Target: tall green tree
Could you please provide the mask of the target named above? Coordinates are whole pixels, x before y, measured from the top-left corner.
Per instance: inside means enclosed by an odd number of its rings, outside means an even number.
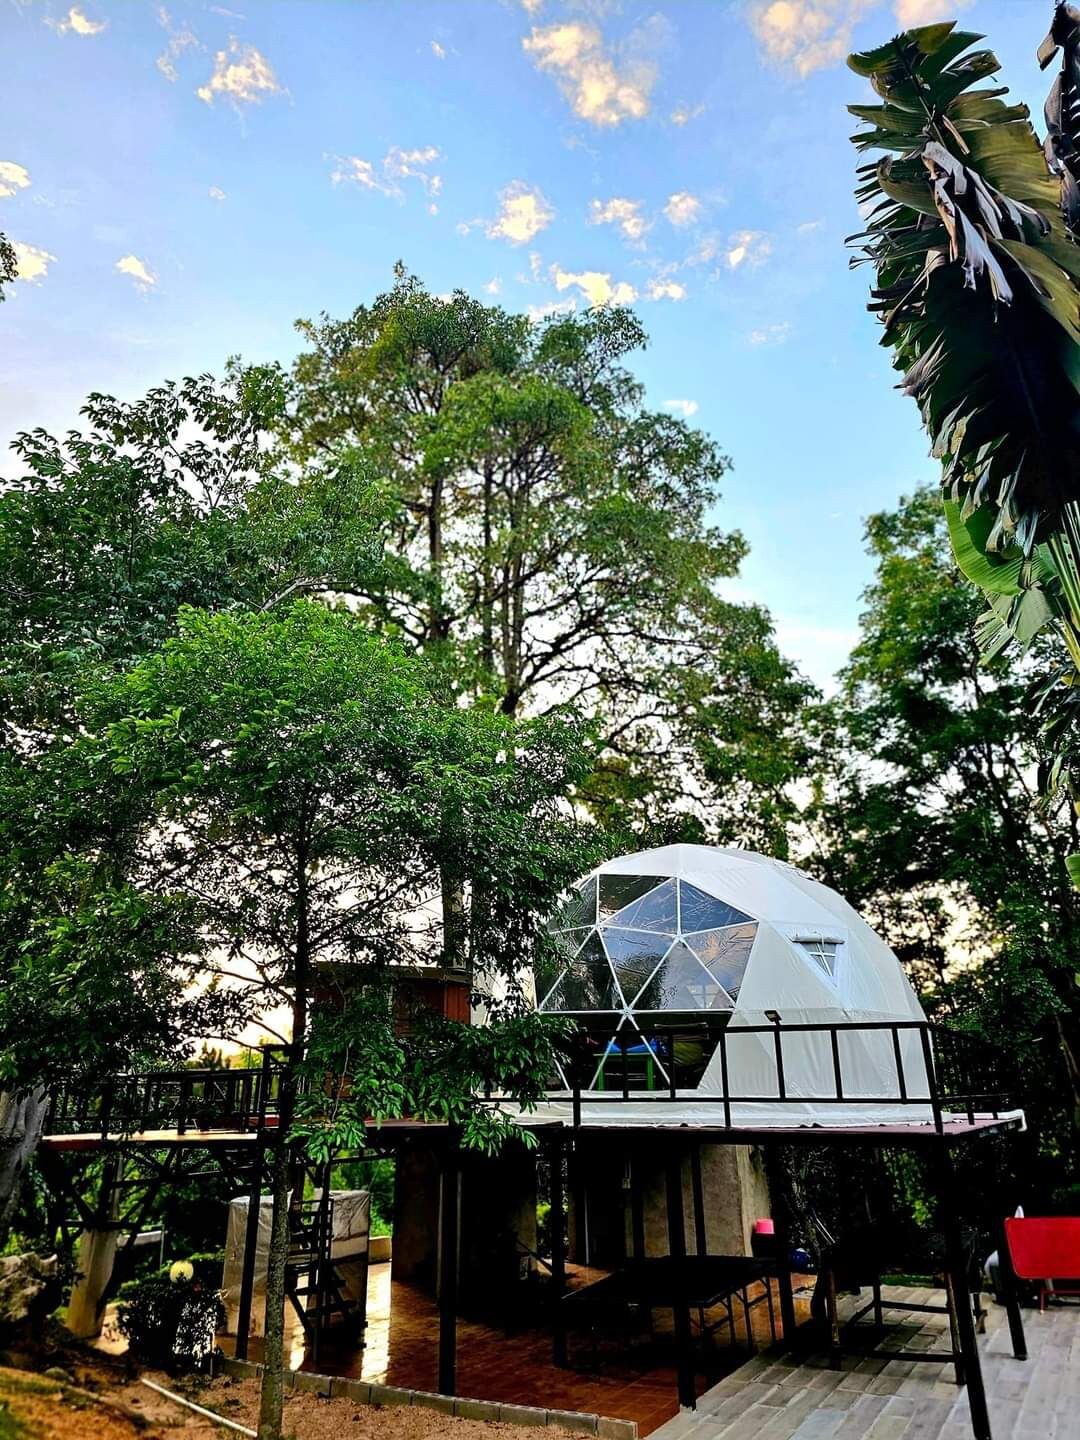
[[[392,508],[384,567],[362,595],[374,623],[398,635],[442,666],[449,691],[488,702],[507,715],[542,714],[566,702],[597,718],[604,744],[602,763],[583,793],[605,820],[647,830],[663,818],[709,836],[783,846],[787,785],[800,762],[793,719],[806,689],[777,651],[766,612],[720,598],[720,584],[734,575],[746,551],[742,536],[717,529],[711,519],[728,462],[712,440],[671,415],[651,411],[626,362],[646,343],[640,323],[630,311],[598,309],[537,325],[457,292],[448,299],[431,295],[399,267],[394,287],[345,319],[299,325],[307,346],[292,368],[281,436],[299,465],[348,457],[383,478]]]
[[[6,298],[2,288],[4,284],[13,283],[17,276],[17,261],[13,245],[7,236],[0,231],[0,303]]]
[[[1047,110],[1049,134],[1045,155],[1024,106],[1006,103],[1004,88],[981,86],[1001,68],[992,51],[970,49],[981,37],[944,23],[907,31],[875,50],[851,56],[850,67],[869,80],[882,103],[848,107],[865,126],[853,139],[859,150],[888,152],[860,167],[857,197],[868,226],[856,239],[876,274],[870,309],[879,316],[905,393],[916,399],[941,469],[952,550],[962,571],[984,594],[988,607],[976,624],[980,647],[991,657],[1010,644],[1022,652],[1047,631],[1057,636],[1062,655],[1046,657],[1040,703],[1053,752],[1044,778],[1051,789],[1063,782],[1075,799],[1080,795],[1080,739],[1075,682],[1080,665],[1080,252],[1074,242],[1075,194],[1077,11],[1060,5],[1040,56],[1046,65],[1061,45],[1065,64]]]
[[[923,488],[894,510],[870,517],[865,534],[876,572],[864,599],[860,633],[834,698],[817,715],[819,743],[813,802],[804,817],[813,848],[810,866],[865,913],[899,954],[932,1014],[977,1037],[987,1055],[994,1056],[1012,1085],[1020,1083],[1040,1147],[1042,1174],[1028,1176],[1031,1197],[1046,1201],[1054,1188],[1067,1184],[1080,1133],[1080,1004],[1076,960],[1080,942],[1080,901],[1070,883],[1066,859],[1080,843],[1076,811],[1062,795],[1046,803],[1036,779],[1046,751],[1030,720],[1029,670],[1042,662],[1037,652],[1026,664],[1006,655],[981,660],[970,636],[979,599],[951,561],[939,497]]]
[[[280,1436],[285,1259],[288,1247],[292,1141],[332,1143],[341,1117],[324,1116],[317,1095],[297,1117],[297,1086],[308,1049],[313,991],[321,967],[345,967],[374,986],[395,965],[429,957],[440,943],[439,916],[430,909],[448,868],[466,896],[458,938],[477,978],[500,983],[512,1014],[504,1025],[498,1005],[484,1030],[450,1040],[410,1071],[395,1050],[391,1009],[378,1000],[350,1012],[346,1038],[350,1087],[364,1100],[359,1114],[455,1117],[466,1144],[495,1145],[513,1131],[509,1121],[476,1098],[490,1078],[524,1101],[534,1101],[550,1067],[549,1030],[514,1001],[542,926],[560,893],[595,858],[595,842],[565,810],[565,795],[589,768],[580,728],[555,715],[528,722],[441,702],[439,679],[431,667],[380,639],[355,615],[304,600],[261,613],[182,611],[178,634],[90,699],[80,738],[56,759],[58,802],[75,816],[118,809],[134,815],[128,873],[141,892],[197,916],[204,975],[229,981],[243,992],[252,1018],[283,1006],[289,1016],[278,1130],[272,1149],[273,1208],[260,1438]],[[363,1127],[356,1122],[348,1135],[362,1145]]]

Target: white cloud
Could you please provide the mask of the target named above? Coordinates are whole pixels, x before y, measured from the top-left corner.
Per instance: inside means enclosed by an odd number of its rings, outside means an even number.
[[[796,227],[798,234],[808,234],[813,233],[822,229],[824,224],[823,219],[816,219],[811,221],[803,222]]]
[[[640,243],[649,228],[649,223],[641,213],[641,202],[619,197],[614,197],[605,202],[595,198],[590,201],[590,212],[588,223],[592,225],[607,224],[616,225],[627,240],[633,243]]]
[[[727,265],[732,269],[736,269],[745,264],[753,269],[764,263],[771,253],[772,249],[771,238],[763,232],[750,230],[742,230],[735,233],[730,237],[726,254]]]
[[[671,193],[664,208],[664,215],[674,227],[683,228],[699,220],[703,208],[701,200],[688,191]]]
[[[543,0],[521,0],[522,8],[531,16],[536,14],[543,8]]]
[[[602,34],[596,26],[575,21],[534,29],[521,43],[539,69],[554,74],[564,95],[578,118],[602,127],[616,126],[628,119],[640,119],[649,113],[651,92],[656,80],[656,64],[641,54],[649,36],[642,30],[632,37],[625,59],[619,59],[605,46]]]
[[[209,187],[208,194],[211,199],[220,202],[226,199],[226,192],[218,186],[214,185]]]
[[[672,124],[680,127],[684,126],[694,119],[699,117],[705,112],[706,106],[702,103],[692,106],[683,104],[676,107],[669,115],[669,119]]]
[[[445,48],[437,41],[433,39],[430,42],[430,48],[433,55],[440,60],[445,60],[447,52]]]
[[[841,63],[851,49],[854,27],[862,15],[877,5],[878,0],[757,0],[751,11],[751,24],[767,59],[775,63],[790,67],[803,77],[821,68]]]
[[[646,294],[647,298],[654,301],[662,300],[683,301],[687,296],[687,289],[682,283],[667,279],[654,278],[647,283]]]
[[[128,276],[133,280],[140,291],[147,292],[157,284],[157,277],[149,268],[145,262],[133,254],[129,254],[120,258],[114,266],[117,271]]]
[[[170,82],[175,83],[178,78],[176,61],[182,53],[189,49],[203,49],[197,37],[189,28],[174,29],[170,13],[163,5],[157,12],[159,24],[167,31],[169,38],[165,50],[156,57],[155,64],[160,73]]]
[[[613,282],[610,273],[593,271],[573,272],[564,271],[556,262],[551,268],[551,275],[557,289],[560,293],[571,287],[579,289],[590,306],[625,305],[632,303],[638,296],[633,286],[624,281]]]
[[[535,323],[554,316],[569,314],[575,312],[577,308],[576,299],[570,298],[562,301],[554,301],[541,304],[528,304],[527,309],[528,317]]]
[[[431,172],[430,168],[441,156],[439,149],[433,146],[405,149],[396,145],[390,147],[379,166],[359,156],[326,156],[335,163],[329,178],[334,185],[350,183],[400,200],[404,200],[404,191],[398,182],[407,179],[417,179],[430,200],[439,195],[442,188],[442,179],[439,174]],[[437,213],[438,206],[431,202],[428,207],[430,213]]]
[[[554,218],[555,212],[539,189],[531,188],[522,181],[516,179],[500,193],[500,210],[495,219],[486,223],[485,230],[488,237],[505,239],[513,244],[527,243],[550,224]]]
[[[88,37],[99,34],[108,26],[106,21],[96,22],[87,17],[83,11],[77,6],[72,6],[62,20],[58,21],[46,18],[45,23],[59,34],[74,33],[81,36]]]
[[[756,348],[770,347],[782,344],[787,340],[791,332],[791,326],[790,321],[770,324],[753,330],[747,335],[747,343]]]
[[[22,165],[12,161],[0,161],[0,196],[5,198],[15,195],[18,190],[27,188],[31,185],[30,175],[27,169]]]
[[[441,192],[442,180],[440,175],[430,173],[430,168],[441,156],[439,149],[434,146],[406,149],[392,145],[383,160],[383,172],[392,180],[413,178],[419,181],[426,193],[433,196]]]
[[[16,280],[35,284],[47,275],[49,265],[55,261],[56,257],[43,249],[23,242],[12,241],[16,259]]]
[[[679,415],[685,419],[689,419],[696,414],[699,408],[698,402],[694,400],[681,398],[663,400],[663,407]]]
[[[972,0],[895,0],[894,12],[898,23],[904,29],[921,26],[952,17],[959,11],[968,7]]]
[[[485,292],[493,296],[498,295],[502,289],[502,279],[499,277],[494,277],[484,284],[483,288]]]
[[[259,103],[268,96],[280,95],[284,92],[269,61],[253,46],[241,44],[235,37],[230,37],[227,49],[216,52],[213,72],[207,83],[197,89],[196,95],[207,104],[212,104],[217,96],[224,96],[236,109],[242,104]]]

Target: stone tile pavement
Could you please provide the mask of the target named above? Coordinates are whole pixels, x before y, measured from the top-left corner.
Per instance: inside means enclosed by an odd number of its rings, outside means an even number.
[[[696,1411],[682,1413],[655,1430],[649,1440],[846,1440],[971,1440],[967,1390],[954,1384],[952,1365],[845,1357],[841,1371],[831,1371],[823,1355],[800,1358],[762,1354],[749,1361],[700,1397]],[[1057,1307],[1042,1315],[1032,1310],[1023,1310],[1030,1359],[1023,1363],[1012,1358],[1005,1310],[988,1300],[986,1334],[978,1340],[994,1440],[1080,1440],[1080,1307]],[[946,1316],[918,1316],[886,1309],[887,1336],[881,1348],[931,1349],[949,1345]],[[887,1299],[943,1303],[942,1292],[886,1289]],[[845,1301],[848,1310],[859,1302]]]

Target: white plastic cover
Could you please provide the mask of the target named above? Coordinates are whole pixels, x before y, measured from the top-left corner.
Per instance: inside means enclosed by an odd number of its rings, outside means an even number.
[[[360,1287],[365,1283],[370,1224],[370,1192],[366,1190],[330,1192],[333,1202],[333,1234],[331,1254],[343,1284],[343,1292],[348,1298],[363,1300]],[[228,1333],[236,1332],[244,1256],[249,1198],[243,1195],[231,1201],[229,1206],[223,1275],[223,1298],[226,1309],[226,1328]],[[260,1202],[252,1305],[249,1335],[261,1335],[264,1329],[267,1268],[273,1199],[263,1195]]]
[[[843,898],[790,865],[749,851],[690,845],[674,845],[614,859],[597,868],[578,888],[590,896],[593,877],[634,876],[681,880],[755,921],[752,945],[732,1005],[727,1042],[729,1093],[751,1098],[732,1106],[733,1123],[750,1126],[853,1125],[930,1122],[931,1106],[894,1103],[900,1093],[892,1031],[840,1032],[839,1043],[844,1093],[869,1104],[823,1103],[837,1094],[829,1033],[786,1033],[783,1038],[786,1103],[754,1103],[778,1095],[774,1040],[771,1034],[738,1035],[739,1028],[771,1024],[767,1010],[789,1025],[924,1020],[924,1012],[895,954]],[[695,1090],[678,1090],[679,1103],[644,1100],[582,1105],[585,1123],[722,1123],[720,1107],[706,1098],[722,1095],[720,1050],[716,1050]],[[919,1032],[900,1032],[904,1081],[909,1099],[930,1098]],[[646,986],[614,1022],[627,1024],[656,1007]],[[596,935],[602,939],[610,922],[629,935],[636,914],[628,905],[619,921],[601,912],[596,917]],[[559,981],[544,1009],[572,1010],[558,998],[572,986]],[[537,1114],[563,1118],[564,1107],[546,1105]],[[586,913],[570,922],[588,927]],[[646,914],[646,901],[632,902]],[[574,994],[588,993],[588,982]]]

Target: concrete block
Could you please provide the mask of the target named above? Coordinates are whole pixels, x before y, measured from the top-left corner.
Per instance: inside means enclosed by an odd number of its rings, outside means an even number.
[[[343,1377],[333,1377],[331,1384],[331,1398],[344,1397],[358,1403],[369,1404],[371,1400],[371,1382],[366,1382],[358,1379]]]
[[[414,1393],[410,1390],[373,1383],[370,1388],[370,1403],[374,1405],[380,1405],[385,1407],[411,1405]]]
[[[484,1420],[498,1420],[500,1406],[495,1402],[458,1398],[455,1403],[454,1414],[461,1418]]]
[[[294,1373],[294,1388],[298,1391],[304,1391],[329,1396],[331,1392],[331,1377],[310,1372],[299,1371]]]
[[[597,1434],[599,1417],[594,1414],[549,1409],[547,1423],[549,1427],[559,1428],[578,1433]]]
[[[597,1434],[600,1440],[638,1440],[638,1427],[635,1421],[614,1418],[598,1417],[598,1423]]]
[[[442,1414],[451,1415],[455,1413],[456,1397],[431,1392],[413,1391],[413,1406],[429,1409]]]
[[[499,1419],[504,1422],[524,1426],[546,1426],[548,1413],[545,1408],[521,1405],[499,1403]]]

